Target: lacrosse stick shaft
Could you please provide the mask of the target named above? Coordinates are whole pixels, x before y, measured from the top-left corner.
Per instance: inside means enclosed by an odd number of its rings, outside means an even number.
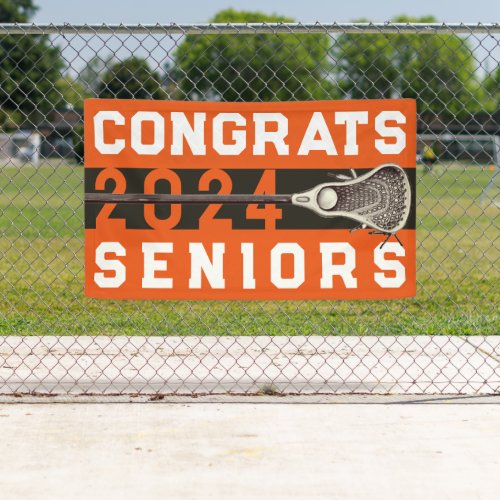
[[[213,194],[121,194],[94,193],[85,195],[85,203],[121,203],[144,204],[174,204],[178,203],[185,204],[247,204],[251,203],[262,204],[275,204],[292,203],[292,195],[288,194],[264,195],[232,194],[225,195]]]

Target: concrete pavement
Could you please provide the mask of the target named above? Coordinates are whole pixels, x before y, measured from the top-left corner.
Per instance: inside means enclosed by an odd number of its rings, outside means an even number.
[[[2,499],[96,499],[233,498],[423,499],[497,499],[500,470],[500,404],[301,404],[294,404],[181,404],[0,404],[0,479]]]
[[[395,394],[500,394],[500,336],[455,337],[443,336],[372,336],[244,337],[214,336],[162,337],[52,336],[36,337],[0,336],[0,394],[24,393],[77,394],[85,393],[102,394],[168,394],[239,393],[254,394],[270,388],[283,393],[317,394],[362,393]]]

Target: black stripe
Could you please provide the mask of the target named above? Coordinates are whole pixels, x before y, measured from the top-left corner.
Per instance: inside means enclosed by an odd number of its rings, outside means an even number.
[[[282,212],[282,219],[276,222],[277,229],[352,229],[358,224],[345,218],[324,218],[306,209],[290,205],[278,205]],[[296,169],[284,170],[276,170],[276,193],[281,194],[289,194],[304,191],[318,184],[334,180],[325,169]],[[233,229],[264,229],[264,220],[246,219],[247,205],[226,204],[222,206],[216,215],[216,219],[231,219]],[[224,171],[232,178],[232,194],[253,194],[260,180],[263,170],[257,169],[229,169]],[[125,219],[127,229],[151,229],[144,219],[142,204],[118,204],[112,212],[111,218]],[[183,194],[207,194],[198,189],[200,178],[207,170],[201,169],[172,169],[180,177]],[[153,169],[136,168],[132,169],[119,169],[126,179],[126,193],[144,193],[144,179]],[[174,229],[197,229],[199,218],[209,205],[203,204],[183,205],[181,221]],[[107,181],[105,191],[96,191],[95,184],[97,175],[104,169],[85,168],[85,193],[113,193],[114,181]],[[90,229],[95,228],[97,215],[104,205],[99,203],[86,203],[85,208],[85,228]],[[406,169],[412,190],[412,205],[406,229],[415,229],[415,189],[416,173],[415,169]],[[170,212],[170,205],[156,205],[155,212],[159,218],[167,218]],[[167,181],[158,181],[156,185],[158,193],[170,193],[170,187]],[[213,181],[209,193],[217,194],[220,183]],[[350,170],[334,170],[334,174],[350,175]],[[355,169],[358,176],[371,169]]]

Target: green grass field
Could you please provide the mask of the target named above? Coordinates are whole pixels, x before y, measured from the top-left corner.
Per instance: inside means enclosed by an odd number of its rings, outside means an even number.
[[[463,165],[441,165],[431,174],[418,173],[417,205],[418,265],[418,293],[416,298],[392,301],[216,302],[103,301],[88,299],[83,296],[83,168],[54,161],[35,168],[30,166],[0,168],[0,334],[5,335],[274,335],[319,335],[342,334],[358,335],[421,334],[482,335],[499,333],[498,303],[500,291],[498,229],[499,207],[492,203],[482,204],[479,198],[493,175],[487,168]]]

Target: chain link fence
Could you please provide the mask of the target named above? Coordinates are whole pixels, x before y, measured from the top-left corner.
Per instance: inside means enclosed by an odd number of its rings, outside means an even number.
[[[500,387],[499,294],[500,126],[500,25],[479,24],[279,24],[111,26],[0,25],[0,394],[85,394],[318,393],[499,393]],[[88,97],[241,101],[389,98],[409,97],[417,99],[418,118],[417,217],[417,298],[391,301],[281,301],[277,302],[209,301],[157,302],[95,300],[83,297],[83,100]]]

